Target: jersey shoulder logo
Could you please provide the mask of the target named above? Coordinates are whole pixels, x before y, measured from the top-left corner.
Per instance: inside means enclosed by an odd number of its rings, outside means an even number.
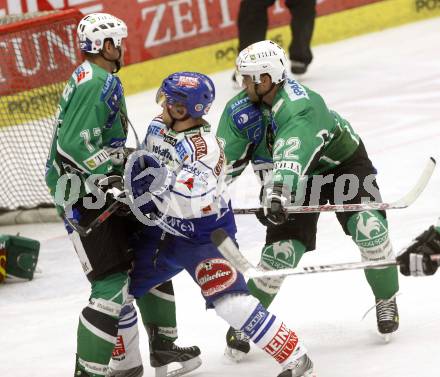
[[[198,160],[204,157],[208,154],[208,149],[206,141],[200,134],[195,135],[189,138],[191,142],[194,146],[194,152],[195,156],[194,160]]]
[[[305,88],[295,80],[293,80],[289,79],[284,87],[285,91],[291,101],[294,101],[302,99],[309,99],[308,94]]]
[[[78,86],[92,79],[93,75],[93,71],[90,66],[90,65],[84,63],[77,67],[75,71],[74,72],[73,77],[77,86]]]

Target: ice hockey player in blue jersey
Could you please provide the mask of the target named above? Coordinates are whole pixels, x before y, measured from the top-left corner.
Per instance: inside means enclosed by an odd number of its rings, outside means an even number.
[[[149,126],[144,143],[144,150],[133,153],[127,161],[125,173],[125,184],[132,200],[132,210],[140,222],[145,224],[133,240],[134,266],[131,276],[130,292],[136,299],[140,298],[152,288],[184,270],[188,272],[199,287],[208,308],[214,308],[217,314],[233,327],[242,330],[253,342],[276,360],[283,370],[277,377],[306,377],[312,373],[313,365],[301,340],[281,319],[270,313],[249,292],[244,278],[221,254],[210,239],[211,231],[222,227],[231,238],[235,240],[236,226],[225,184],[225,160],[223,151],[209,125],[202,117],[207,114],[215,96],[214,84],[206,75],[192,72],[179,72],[171,75],[163,81],[156,98],[163,110],[162,115],[154,119]]]

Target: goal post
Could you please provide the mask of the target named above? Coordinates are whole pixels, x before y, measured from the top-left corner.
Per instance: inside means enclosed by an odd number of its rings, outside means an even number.
[[[56,214],[54,210],[46,211],[54,207],[44,180],[45,166],[55,125],[58,101],[66,82],[75,68],[82,60],[76,37],[76,27],[83,15],[77,10],[65,10],[0,17],[0,108],[0,218],[0,223],[25,221],[46,221],[53,218],[48,213]],[[21,213],[25,210],[32,210],[26,216]],[[37,216],[32,220],[32,212]]]

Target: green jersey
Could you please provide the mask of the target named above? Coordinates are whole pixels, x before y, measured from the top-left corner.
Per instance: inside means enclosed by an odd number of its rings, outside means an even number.
[[[230,170],[235,177],[244,170],[246,163],[236,163],[242,161],[251,160],[254,165],[254,170],[259,170],[256,166],[262,166],[264,160],[266,168],[269,162],[273,162],[273,182],[287,185],[295,193],[301,177],[324,173],[334,168],[349,158],[355,151],[359,144],[359,136],[355,133],[350,124],[337,113],[328,109],[321,96],[308,88],[301,85],[296,80],[286,80],[285,84],[277,91],[272,107],[262,104],[251,104],[244,91],[240,93],[228,102],[221,118],[217,133],[218,137],[223,141],[226,159],[231,166]],[[234,168],[234,164],[241,169]]]
[[[271,171],[273,166],[271,153],[267,146],[265,139],[266,127],[270,122],[270,110],[261,108],[250,101],[245,91],[242,91],[228,102],[221,117],[217,131],[217,136],[223,146],[228,166],[228,173],[233,179],[239,176],[244,170],[250,161],[254,170],[262,181],[264,172]]]
[[[73,174],[79,177],[81,184],[79,197],[84,196],[88,191],[85,182],[88,177],[93,174],[122,174],[123,154],[127,133],[126,118],[126,106],[122,86],[118,78],[95,64],[85,61],[74,72],[65,87],[59,105],[58,124],[55,131],[46,168],[46,182],[57,203],[61,203],[67,195],[67,191],[62,193],[56,191],[58,179],[65,174]]]

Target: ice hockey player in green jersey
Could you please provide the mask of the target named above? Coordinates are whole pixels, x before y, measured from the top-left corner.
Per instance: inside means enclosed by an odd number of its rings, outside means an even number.
[[[126,216],[127,212],[110,216],[101,226],[95,229],[87,237],[82,237],[75,229],[77,225],[86,227],[123,193],[122,175],[126,152],[125,143],[127,136],[127,114],[122,84],[116,74],[123,63],[124,48],[123,39],[127,37],[127,27],[123,21],[104,12],[86,15],[80,22],[77,29],[81,50],[84,54],[85,60],[74,72],[66,85],[59,103],[58,123],[55,132],[46,168],[46,181],[60,214],[64,217],[67,229],[84,271],[91,284],[91,292],[88,305],[81,312],[78,326],[75,377],[113,376],[108,366],[113,354],[112,364],[129,354],[132,368],[119,372],[118,377],[137,377],[143,374],[142,360],[139,352],[129,352],[128,347],[139,349],[135,344],[124,344],[123,334],[117,338],[119,316],[128,321],[137,321],[136,312],[128,296],[129,272],[132,260],[129,245],[129,237],[134,228]],[[157,335],[165,342],[172,342],[176,339],[175,306],[171,280],[154,289],[144,297],[141,307],[146,327],[155,326]]]
[[[358,203],[366,199],[376,201],[380,200],[380,193],[375,179],[376,171],[369,158],[361,139],[348,122],[337,113],[328,109],[322,97],[317,93],[287,77],[288,63],[284,50],[271,40],[256,43],[241,51],[237,60],[237,71],[242,77],[244,90],[228,102],[222,115],[217,133],[224,147],[232,178],[238,177],[250,160],[263,186],[261,197],[262,211],[257,216],[261,222],[267,226],[266,243],[261,253],[260,266],[265,269],[295,268],[305,252],[315,249],[318,214],[313,213],[288,215],[284,208],[289,205],[307,205],[331,203]],[[394,254],[388,235],[388,227],[385,211],[363,211],[359,212],[337,212],[336,216],[346,234],[352,237],[365,261],[376,261],[394,259]],[[387,336],[398,329],[399,319],[395,296],[399,288],[397,268],[367,269],[365,275],[375,297],[378,331]],[[248,284],[251,291],[265,306],[269,306],[282,285],[283,278],[251,279]],[[249,346],[239,331],[230,328],[227,335],[228,346],[226,354],[237,361],[249,350]]]

